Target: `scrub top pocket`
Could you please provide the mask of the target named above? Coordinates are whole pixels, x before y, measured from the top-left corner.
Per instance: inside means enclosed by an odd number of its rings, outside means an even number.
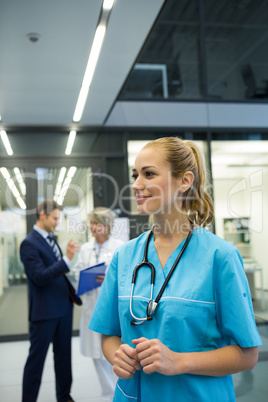
[[[114,401],[119,402],[131,402],[129,401],[135,402],[139,402],[141,398],[138,398],[138,392],[140,387],[139,384],[139,377],[140,377],[138,372],[136,372],[134,376],[132,378],[127,380],[119,379],[116,385],[114,397]]]
[[[204,350],[204,346],[207,344],[206,339],[209,339],[208,330],[209,320],[215,316],[215,303],[204,303],[200,302],[183,300],[178,298],[164,298],[162,300],[162,304],[161,309],[164,313],[162,324],[166,327],[164,344],[172,350],[176,352],[190,352]]]

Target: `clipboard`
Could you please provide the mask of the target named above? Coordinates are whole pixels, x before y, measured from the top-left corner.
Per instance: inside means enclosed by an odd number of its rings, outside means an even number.
[[[93,266],[91,266],[80,271],[79,276],[77,294],[77,296],[80,296],[85,293],[100,286],[101,286],[102,283],[97,283],[96,280],[97,276],[105,274],[107,266],[104,262]]]

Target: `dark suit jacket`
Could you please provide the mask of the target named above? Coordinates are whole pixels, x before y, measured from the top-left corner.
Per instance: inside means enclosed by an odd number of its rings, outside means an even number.
[[[32,322],[62,317],[66,315],[70,309],[70,302],[68,286],[63,275],[70,270],[64,260],[57,260],[52,248],[42,236],[37,231],[33,229],[29,235],[24,239],[20,247],[20,256],[23,263],[28,280],[29,292],[29,320]]]

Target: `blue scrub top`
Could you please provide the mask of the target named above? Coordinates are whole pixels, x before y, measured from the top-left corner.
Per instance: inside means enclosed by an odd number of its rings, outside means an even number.
[[[89,325],[91,330],[107,335],[113,335],[121,337],[122,342],[134,347],[131,340],[143,337],[159,340],[174,352],[193,352],[213,350],[227,345],[236,344],[244,348],[261,345],[261,340],[256,327],[249,288],[240,254],[234,246],[201,227],[194,230],[190,241],[160,300],[152,321],[135,326],[130,324],[133,319],[130,313],[130,300],[132,276],[134,267],[143,260],[145,244],[148,232],[121,246],[114,255],[104,282]],[[205,376],[186,374],[171,376],[165,376],[158,373],[146,374],[141,370],[136,372],[132,379],[126,380],[118,379],[114,401],[160,402],[164,401],[201,402],[228,402],[235,401],[235,394],[231,375],[220,377]],[[145,266],[138,271],[134,292],[132,308],[135,316],[145,318],[147,305],[150,298],[150,282],[151,270]],[[148,259],[155,267],[156,273],[153,300],[156,297],[179,252],[184,244],[185,239],[170,256],[163,269],[162,269],[154,244],[153,235],[148,246]]]

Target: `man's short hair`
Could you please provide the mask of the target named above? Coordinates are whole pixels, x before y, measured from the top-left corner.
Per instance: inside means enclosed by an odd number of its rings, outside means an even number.
[[[38,221],[40,217],[40,214],[43,210],[46,215],[50,215],[55,209],[62,211],[63,209],[62,205],[59,205],[56,201],[52,200],[45,200],[37,204],[36,211],[36,216]]]

